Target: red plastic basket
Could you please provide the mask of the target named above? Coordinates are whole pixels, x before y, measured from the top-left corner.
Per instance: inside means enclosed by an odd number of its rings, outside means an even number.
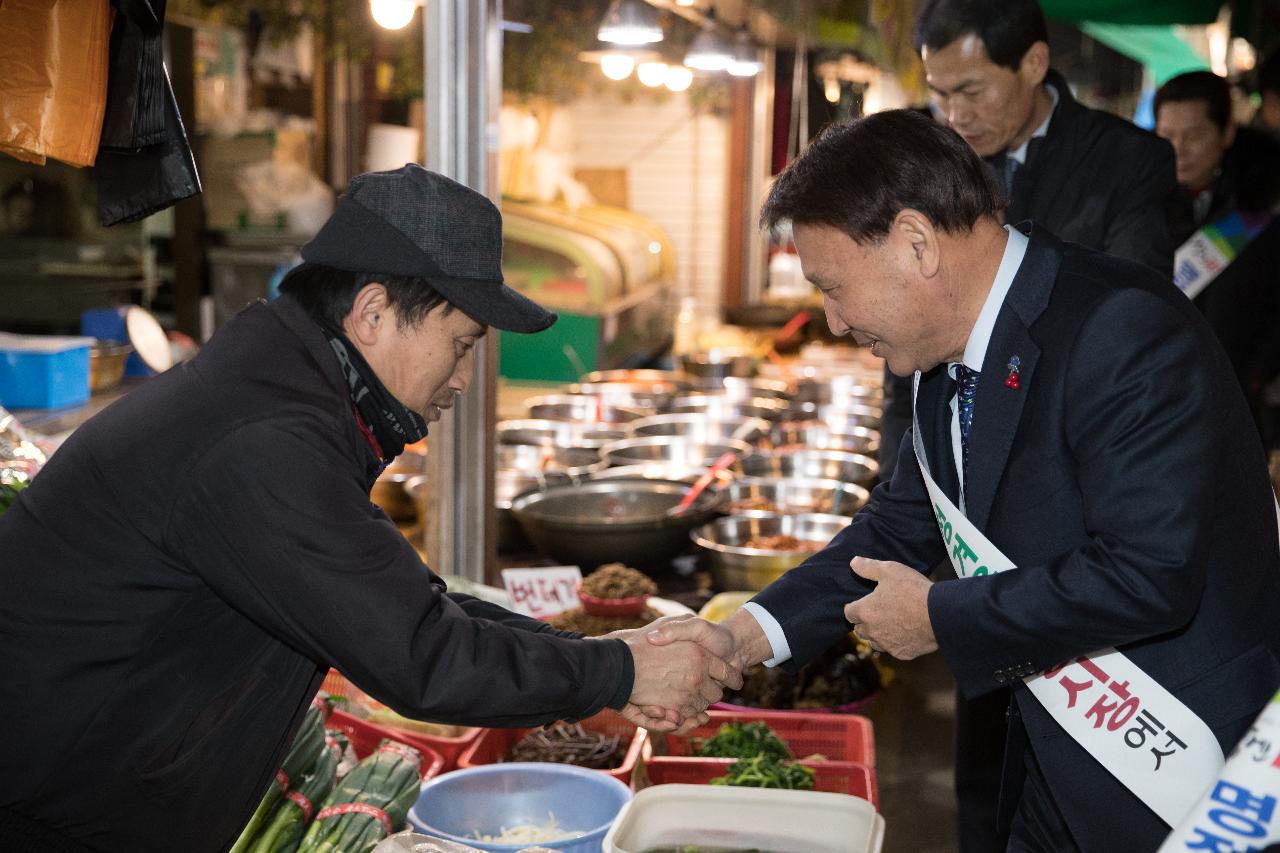
[[[420,774],[424,781],[440,774],[445,763],[439,752],[424,744],[410,742],[396,733],[335,710],[325,725],[327,729],[340,731],[346,734],[357,757],[364,758],[374,751],[383,740],[388,738],[405,744],[420,752],[422,759]]]
[[[801,765],[814,770],[814,790],[853,795],[867,800],[878,809],[878,789],[874,770],[866,765],[856,762],[834,761],[819,762],[801,761]],[[726,775],[734,759],[704,758],[687,758],[649,763],[646,769],[650,783],[654,785],[672,783],[708,784],[711,779]]]
[[[654,755],[650,760],[651,764],[686,759],[692,755],[694,738],[706,739],[715,734],[722,723],[763,721],[786,744],[797,759],[819,754],[831,762],[855,762],[874,768],[875,760],[873,727],[869,718],[853,715],[746,710],[740,711],[709,710],[710,722],[686,736],[666,735],[667,751],[665,755]]]
[[[646,731],[637,727],[623,718],[616,712],[607,709],[579,722],[585,730],[604,734],[630,738],[630,744],[620,766],[600,770],[629,785],[632,772],[639,761],[646,741]],[[498,763],[532,728],[511,728],[507,729],[484,729],[469,749],[460,756],[457,763],[458,769]]]
[[[415,746],[424,745],[438,752],[444,761],[443,773],[454,769],[461,754],[474,743],[484,729],[477,727],[467,727],[456,736],[437,735],[406,728],[361,720],[367,724],[376,726],[388,732],[388,736],[394,737]],[[366,694],[336,670],[331,669],[320,688],[332,696],[345,698],[357,702],[367,698]],[[340,710],[334,710],[334,715],[341,714],[344,719],[361,719]]]

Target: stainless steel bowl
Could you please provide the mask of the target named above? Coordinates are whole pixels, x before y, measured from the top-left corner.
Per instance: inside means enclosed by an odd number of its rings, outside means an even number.
[[[793,404],[812,404],[816,407],[832,405],[840,406],[859,405],[879,407],[883,396],[882,387],[862,382],[857,377],[845,376],[836,376],[823,379],[802,379],[796,383]]]
[[[404,524],[416,522],[418,518],[418,503],[406,488],[412,479],[424,474],[426,470],[425,454],[408,452],[395,459],[377,478],[370,492],[370,500],[380,507],[389,518],[396,522]]]
[[[495,447],[495,468],[499,471],[511,471],[535,478],[540,474],[559,473],[573,479],[579,479],[604,468],[606,463],[600,458],[598,449],[577,447],[557,447],[552,445],[500,444]]]
[[[732,377],[701,379],[694,386],[694,390],[700,393],[712,394],[736,400],[767,399],[789,400],[792,396],[791,389],[785,381],[773,379]]]
[[[696,394],[674,399],[667,408],[669,413],[691,413],[701,415],[710,420],[727,421],[738,421],[748,418],[756,417],[774,420],[784,417],[787,411],[786,401],[766,398],[754,398],[750,400],[735,399],[715,394]]]
[[[572,394],[585,394],[600,398],[603,402],[613,405],[638,408],[654,413],[684,391],[684,386],[671,383],[584,382],[571,384],[567,391]]]
[[[612,465],[625,465],[655,462],[674,462],[688,465],[705,467],[712,464],[725,453],[734,453],[740,461],[752,454],[752,448],[746,442],[731,440],[715,442],[696,442],[673,437],[657,437],[651,436],[616,441],[603,446],[600,451],[602,457]]]
[[[679,372],[649,369],[617,369],[593,371],[582,377],[581,383],[616,383],[639,387],[648,387],[657,386],[664,389],[669,386],[686,389],[693,387],[693,378]]]
[[[865,405],[833,405],[821,406],[810,403],[793,403],[786,416],[787,420],[801,421],[806,420],[816,420],[824,422],[838,432],[848,432],[859,426],[879,430],[881,423],[881,407]]]
[[[840,450],[875,457],[880,445],[880,435],[878,431],[867,427],[854,427],[846,432],[837,430],[828,423],[816,421],[795,421],[779,423],[772,429],[771,438],[776,450],[821,449]]]
[[[771,424],[763,418],[748,418],[736,421],[711,420],[702,414],[685,413],[651,416],[629,424],[629,431],[633,437],[658,436],[674,436],[697,442],[715,442],[730,438],[752,443],[769,434]]]
[[[694,466],[683,463],[669,462],[652,462],[639,464],[609,467],[589,475],[590,480],[626,478],[638,478],[676,481],[693,485],[710,469],[704,466]],[[728,468],[717,470],[713,483],[714,488],[722,489],[734,481],[736,475]]]
[[[739,472],[748,476],[796,477],[822,479],[831,479],[870,487],[878,474],[878,463],[868,456],[840,451],[822,450],[778,451],[757,452],[736,462],[734,467]]]
[[[836,480],[769,477],[741,477],[727,487],[727,509],[732,515],[753,512],[769,512],[781,514],[819,513],[852,517],[869,499],[869,492],[861,486]]]
[[[638,568],[665,563],[689,546],[689,530],[710,521],[724,501],[723,494],[706,489],[683,514],[672,514],[691,487],[685,483],[645,479],[609,479],[528,492],[513,499],[511,510],[526,535],[541,553],[558,562],[577,565],[585,569],[616,561]]]
[[[498,422],[495,426],[495,435],[497,442],[504,444],[550,445],[560,447],[597,448],[626,437],[625,429],[607,429],[584,423],[535,419],[519,419]]]
[[[745,513],[720,518],[690,533],[695,544],[707,554],[716,585],[721,591],[740,590],[759,590],[802,562],[814,552],[810,550],[768,550],[745,545],[752,540],[767,536],[790,536],[805,542],[826,544],[851,521],[849,517],[823,514],[804,514]]]
[[[686,374],[701,378],[751,377],[756,375],[759,363],[758,357],[746,352],[723,350],[715,350],[708,352],[684,354],[675,359],[677,367]]]
[[[578,422],[592,424],[605,428],[618,428],[627,423],[643,418],[650,413],[649,409],[620,405],[594,395],[557,394],[536,396],[524,401],[530,419]]]

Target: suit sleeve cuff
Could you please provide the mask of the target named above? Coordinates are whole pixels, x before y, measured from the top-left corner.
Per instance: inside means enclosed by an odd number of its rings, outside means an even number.
[[[617,655],[620,666],[620,675],[618,685],[614,693],[606,703],[609,708],[620,710],[625,707],[633,690],[635,674],[633,657],[625,642],[616,639],[603,641],[617,647]]]
[[[746,602],[742,608],[752,615],[763,630],[770,645],[773,657],[763,662],[766,667],[775,667],[791,659],[791,651],[785,634],[779,622],[766,610],[756,602]]]

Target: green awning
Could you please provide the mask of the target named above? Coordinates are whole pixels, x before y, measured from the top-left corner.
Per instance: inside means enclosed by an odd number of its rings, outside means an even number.
[[[1050,18],[1066,21],[1084,21],[1139,25],[1170,24],[1208,24],[1217,20],[1223,0],[1162,0],[1158,2],[1136,2],[1132,0],[1040,0],[1043,11]]]
[[[1157,87],[1176,75],[1187,71],[1209,69],[1209,63],[1175,33],[1171,25],[1129,25],[1085,21],[1080,23],[1080,29],[1087,35],[1142,64],[1150,71]]]

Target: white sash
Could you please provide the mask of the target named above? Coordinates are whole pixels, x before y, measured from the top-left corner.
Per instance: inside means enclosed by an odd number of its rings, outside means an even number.
[[[1110,647],[1023,680],[1031,692],[1053,717],[1088,752],[1171,827],[1178,825],[1212,784],[1225,763],[1222,751],[1213,733],[1200,718],[1120,652]],[[931,477],[914,406],[921,376],[916,372],[913,387],[913,440],[915,453],[949,557],[960,579],[1014,570],[1018,568],[978,530],[948,498]]]
[[[1280,810],[1277,806],[1277,796],[1280,792],[1280,693],[1277,693],[1261,713],[1249,731],[1233,751],[1220,776],[1195,807],[1168,837],[1157,853],[1191,850],[1245,851],[1258,850],[1280,841]]]

